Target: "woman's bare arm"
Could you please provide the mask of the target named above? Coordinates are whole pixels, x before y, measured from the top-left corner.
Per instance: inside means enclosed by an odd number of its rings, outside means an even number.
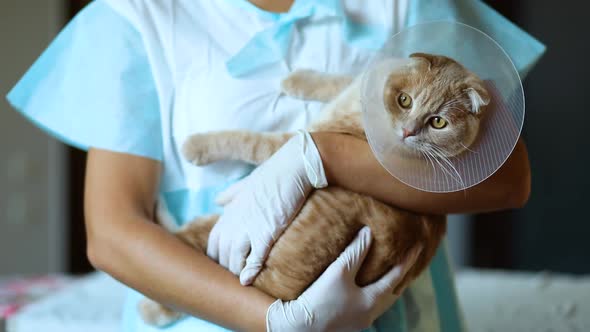
[[[530,169],[527,151],[523,141],[519,141],[511,155],[504,165],[491,177],[479,184],[464,191],[449,193],[433,193],[417,190],[402,183],[388,173],[375,158],[367,142],[348,135],[329,133],[313,133],[312,136],[320,152],[329,184],[343,187],[352,191],[365,194],[392,205],[421,213],[445,214],[454,213],[469,213],[491,211],[522,207],[528,199],[530,192]]]
[[[252,287],[240,286],[239,279],[202,254],[195,251],[152,222],[155,202],[161,168],[158,162],[148,159],[91,148],[88,157],[85,190],[85,209],[88,244],[88,257],[94,266],[153,299],[170,305],[190,314],[232,329],[244,331],[265,331],[265,317],[267,308],[275,300]]]

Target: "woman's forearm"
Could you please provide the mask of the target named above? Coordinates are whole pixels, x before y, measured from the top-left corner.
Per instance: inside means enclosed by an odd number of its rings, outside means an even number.
[[[329,133],[313,133],[312,136],[320,152],[329,184],[340,186],[355,192],[366,194],[391,205],[421,213],[445,214],[454,213],[469,213],[490,211],[521,207],[527,201],[530,190],[530,170],[527,152],[523,142],[519,141],[511,156],[497,172],[485,181],[467,190],[450,193],[434,193],[417,190],[401,182],[387,172],[374,157],[367,142],[348,135]]]
[[[253,287],[243,287],[236,277],[202,254],[194,250],[151,221],[154,217],[154,204],[159,185],[160,166],[158,162],[144,158],[95,149],[91,149],[88,155],[85,189],[85,217],[88,245],[88,256],[94,266],[153,299],[187,313],[235,330],[244,331],[265,331],[266,312],[273,299]]]
[[[266,310],[274,300],[254,287],[243,287],[235,276],[202,254],[198,253],[156,225],[140,219],[119,222],[118,227],[111,229],[103,228],[91,241],[90,256],[93,264],[124,283],[158,301],[190,314],[235,330],[248,331],[265,331],[265,320]]]

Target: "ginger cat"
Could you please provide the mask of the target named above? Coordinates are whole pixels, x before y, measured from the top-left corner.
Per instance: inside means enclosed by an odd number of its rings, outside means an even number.
[[[362,286],[370,283],[420,249],[415,263],[396,286],[396,292],[404,288],[425,269],[434,255],[446,231],[446,217],[439,215],[422,215],[384,204],[370,197],[334,187],[313,191],[292,222],[275,243],[264,266],[252,285],[272,296],[284,300],[296,299],[338,256],[364,225],[370,226],[373,237],[372,246],[357,276],[357,283]],[[482,80],[453,60],[443,56],[417,53],[411,55],[408,64],[390,73],[383,97],[392,119],[392,128],[398,132],[401,140],[392,143],[409,152],[437,147],[447,154],[441,158],[457,155],[467,149],[477,135],[480,117],[490,99]],[[282,81],[282,91],[293,97],[328,102],[318,119],[307,128],[310,132],[335,132],[348,134],[366,140],[361,118],[361,78],[328,75],[312,71],[296,71]],[[216,161],[230,159],[259,164],[266,160],[295,133],[263,133],[243,131],[224,131],[193,135],[184,143],[183,155],[195,165],[205,165]],[[195,219],[183,227],[175,236],[201,252],[206,252],[208,235],[219,216],[215,215]],[[182,314],[145,298],[139,305],[141,316],[149,324],[164,326],[180,318]],[[408,134],[406,128],[413,128],[412,140],[404,140]]]

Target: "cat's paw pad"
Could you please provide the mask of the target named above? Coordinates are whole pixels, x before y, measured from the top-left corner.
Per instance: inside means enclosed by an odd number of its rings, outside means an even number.
[[[207,134],[196,134],[191,136],[187,139],[183,145],[182,149],[182,153],[185,158],[190,162],[195,165],[199,166],[206,165],[214,161],[210,157],[209,149],[210,145],[207,139]]]
[[[292,97],[301,99],[306,96],[306,92],[310,78],[316,75],[316,71],[310,70],[296,70],[288,75],[288,76],[281,81],[281,91],[287,95]]]
[[[138,308],[139,314],[143,321],[148,324],[154,326],[160,327],[164,327],[173,323],[182,318],[183,314],[172,310],[156,302],[146,298],[141,300],[138,304]]]

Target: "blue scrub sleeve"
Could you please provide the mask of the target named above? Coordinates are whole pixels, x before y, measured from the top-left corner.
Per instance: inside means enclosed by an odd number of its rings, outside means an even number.
[[[141,34],[132,24],[103,1],[97,0],[88,5],[66,26],[9,93],[7,99],[12,106],[37,125],[66,143],[85,150],[91,147],[126,153],[158,160],[162,159],[162,135],[158,95]]]
[[[533,37],[484,3],[479,0],[414,0],[409,2],[407,26],[434,21],[457,21],[474,27],[486,33],[501,45],[513,62],[523,80],[542,56],[546,49],[544,45]]]

